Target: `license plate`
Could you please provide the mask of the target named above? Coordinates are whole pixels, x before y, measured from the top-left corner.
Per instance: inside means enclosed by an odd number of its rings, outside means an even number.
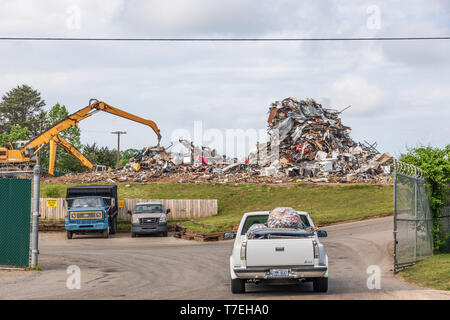
[[[287,269],[272,269],[271,272],[272,276],[277,277],[285,277],[289,276],[289,270]]]

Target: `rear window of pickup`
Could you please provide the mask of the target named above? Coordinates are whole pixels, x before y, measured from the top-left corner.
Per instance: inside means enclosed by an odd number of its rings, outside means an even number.
[[[241,232],[241,235],[245,235],[250,227],[254,224],[263,224],[267,225],[268,217],[268,215],[256,215],[252,216],[248,216],[245,222]],[[300,214],[301,219],[304,225],[306,226],[310,226],[310,224],[307,218],[304,214]]]

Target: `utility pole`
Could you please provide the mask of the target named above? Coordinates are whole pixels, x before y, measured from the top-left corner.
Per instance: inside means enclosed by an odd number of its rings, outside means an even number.
[[[120,136],[121,134],[125,134],[128,132],[122,131],[114,131],[116,132],[111,132],[112,134],[116,134],[118,139],[117,142],[118,143],[117,148],[117,152],[116,165],[116,169],[120,168],[119,167],[120,153]]]
[[[42,119],[38,119],[40,120],[33,120],[29,122],[34,123],[40,124],[39,125],[39,134],[42,134],[42,127],[46,120]],[[42,151],[38,151],[37,155],[36,156],[36,164],[40,164],[41,152]]]
[[[38,264],[38,256],[39,252],[38,248],[39,228],[39,212],[40,190],[40,165],[38,164],[34,166],[33,173],[33,202],[32,223],[31,256],[31,266],[35,268]]]

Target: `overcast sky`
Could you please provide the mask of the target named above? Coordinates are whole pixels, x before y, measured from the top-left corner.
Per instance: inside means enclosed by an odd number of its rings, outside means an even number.
[[[357,141],[377,142],[379,150],[398,155],[407,147],[422,144],[440,146],[450,143],[450,40],[431,41],[375,42],[309,42],[219,43],[49,42],[0,41],[0,95],[18,85],[27,84],[40,91],[49,108],[58,102],[65,105],[71,113],[87,105],[90,98],[96,98],[127,111],[155,121],[161,129],[163,145],[168,145],[174,133],[186,128],[193,136],[194,121],[202,120],[203,129],[245,129],[264,130],[267,125],[267,110],[272,102],[288,97],[312,98],[329,108],[340,109],[352,105],[342,114],[343,124],[352,127],[351,136]],[[46,1],[0,0],[0,36],[105,37],[366,37],[450,36],[450,1],[334,1],[196,0],[146,1],[142,0],[80,1]],[[142,125],[102,113],[85,120],[80,124],[83,142],[116,147],[116,137],[109,132],[117,130],[128,131],[122,141],[122,148],[139,148],[156,144],[156,138],[151,130]]]

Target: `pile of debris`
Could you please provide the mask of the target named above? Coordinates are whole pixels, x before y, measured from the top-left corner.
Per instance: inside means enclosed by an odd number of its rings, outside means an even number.
[[[188,150],[187,155],[169,151],[170,147],[150,147],[142,149],[123,168],[106,172],[97,172],[64,176],[64,182],[96,182],[105,181],[113,183],[120,182],[157,182],[202,183],[206,182],[221,183],[274,183],[300,181],[323,182],[388,182],[390,178],[390,170],[393,160],[389,153],[380,154],[373,145],[357,143],[350,138],[349,133],[351,128],[343,125],[340,117],[341,111],[326,109],[312,99],[299,100],[295,98],[287,98],[272,104],[269,110],[268,131],[271,138],[269,142],[257,144],[255,152],[250,153],[247,159],[242,163],[219,154],[209,147],[197,147],[192,142],[182,139],[178,141]]]
[[[299,177],[305,180],[315,182],[349,182],[374,180],[387,182],[390,178],[390,168],[393,162],[392,156],[386,153],[380,154],[372,145],[357,143],[350,138],[349,133],[351,128],[343,125],[339,116],[341,112],[335,110],[323,108],[320,104],[311,99],[299,100],[295,98],[288,98],[273,103],[269,110],[268,129],[271,141],[267,143],[259,144],[256,152],[250,153],[248,163],[264,167],[261,171],[261,175],[285,175],[293,177]]]

